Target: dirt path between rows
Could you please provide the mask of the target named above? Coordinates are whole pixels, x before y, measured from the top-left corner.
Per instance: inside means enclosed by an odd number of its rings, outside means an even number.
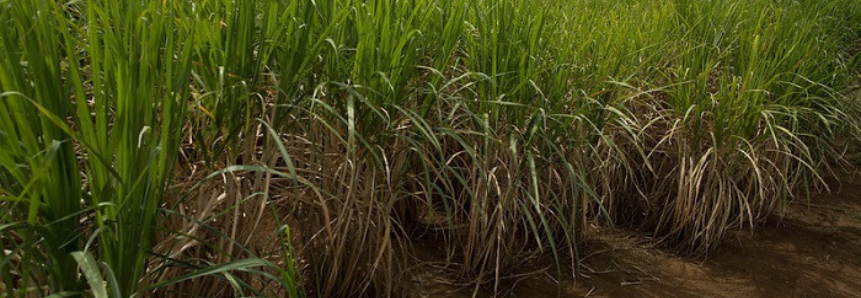
[[[851,179],[844,179],[842,184],[835,183],[832,193],[814,195],[808,204],[799,203],[788,205],[785,218],[774,217],[756,229],[754,233],[742,233],[725,243],[719,250],[704,261],[697,261],[674,256],[622,232],[595,240],[610,250],[585,260],[587,278],[581,278],[573,294],[591,297],[708,297],[843,298],[861,298],[861,178],[857,174]],[[515,290],[515,297],[530,297],[527,292]],[[556,293],[544,293],[554,297]]]
[[[775,216],[756,228],[754,233],[742,232],[728,240],[719,250],[703,261],[679,257],[654,246],[646,237],[627,231],[603,232],[597,237],[589,241],[581,277],[576,282],[563,280],[561,293],[556,281],[546,275],[537,275],[518,282],[501,297],[559,297],[652,298],[688,297],[731,298],[861,298],[861,175],[841,177],[842,184],[834,183],[830,194],[817,194],[811,197],[810,204],[797,203],[787,206],[786,217]],[[456,292],[445,291],[433,293],[430,297],[484,297],[491,296],[482,290],[462,289]]]

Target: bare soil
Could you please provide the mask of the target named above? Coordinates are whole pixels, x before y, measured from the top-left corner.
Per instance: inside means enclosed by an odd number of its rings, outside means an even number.
[[[750,232],[746,229],[727,241],[719,250],[706,258],[698,260],[677,256],[656,246],[647,237],[628,231],[603,231],[589,241],[581,275],[576,279],[557,281],[548,274],[534,274],[527,278],[509,280],[502,297],[630,297],[645,298],[686,297],[737,298],[741,297],[796,298],[861,298],[861,175],[842,177],[842,183],[833,183],[831,194],[814,194],[808,202],[793,203],[787,206],[785,216],[774,216]],[[489,289],[433,285],[417,290],[415,297],[491,297]]]

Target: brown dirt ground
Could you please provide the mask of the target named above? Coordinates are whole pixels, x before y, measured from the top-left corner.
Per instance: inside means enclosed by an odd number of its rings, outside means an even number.
[[[721,248],[703,261],[676,256],[655,246],[645,237],[626,231],[602,232],[600,237],[593,237],[586,246],[590,248],[581,275],[576,282],[563,280],[561,289],[549,275],[534,275],[516,282],[509,281],[508,290],[500,297],[604,297],[609,298],[640,297],[647,298],[686,297],[737,298],[744,297],[809,298],[861,298],[861,174],[842,178],[843,183],[833,185],[831,194],[817,194],[811,197],[809,205],[802,202],[789,205],[785,217],[774,217],[757,227],[753,233],[741,232],[725,242]],[[454,290],[433,285],[429,291],[418,290],[416,297],[489,297],[488,291],[471,287]]]

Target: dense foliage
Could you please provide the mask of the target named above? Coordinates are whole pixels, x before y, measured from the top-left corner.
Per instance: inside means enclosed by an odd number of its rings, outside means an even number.
[[[0,0],[0,289],[5,297],[80,296],[108,297],[253,296],[323,297],[398,296],[416,263],[413,252],[419,243],[431,243],[443,253],[437,262],[451,277],[498,289],[500,278],[540,259],[552,258],[557,275],[574,272],[585,223],[617,224],[651,233],[666,247],[683,254],[702,256],[714,250],[729,231],[753,224],[822,183],[822,174],[843,161],[843,154],[861,134],[861,104],[854,94],[861,62],[861,0],[621,0],[540,1],[518,0],[297,0],[111,1]]]

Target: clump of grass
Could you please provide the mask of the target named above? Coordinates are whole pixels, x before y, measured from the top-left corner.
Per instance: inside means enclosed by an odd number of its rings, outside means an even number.
[[[734,2],[708,3],[692,1],[674,1],[678,31],[678,44],[663,81],[673,85],[646,98],[650,108],[640,117],[645,137],[657,142],[642,141],[649,155],[639,160],[648,165],[643,200],[624,207],[640,210],[637,217],[625,219],[652,231],[657,236],[687,253],[704,255],[719,245],[725,233],[732,228],[753,223],[785,205],[786,201],[808,187],[824,183],[818,172],[827,167],[829,159],[841,156],[830,144],[842,124],[845,131],[856,131],[857,127],[849,125],[854,117],[838,106],[845,100],[838,90],[846,90],[856,77],[854,73],[845,71],[848,62],[842,55],[842,32],[833,32],[834,28],[845,28],[844,20],[835,18],[835,7],[846,3],[832,3],[811,10],[800,3],[777,5],[755,2]]]
[[[16,115],[3,120],[2,160],[4,180],[3,242],[4,246],[2,273],[5,294],[11,297],[40,296],[47,294],[82,295],[85,281],[90,285],[89,293],[97,297],[131,297],[145,288],[141,281],[146,272],[159,221],[161,205],[173,173],[189,89],[192,46],[179,40],[190,34],[176,27],[174,12],[160,2],[121,3],[90,1],[85,4],[62,4],[45,1],[13,3],[3,1],[2,23],[8,29],[3,31],[2,107],[4,115]],[[266,264],[261,262],[247,262],[208,270],[214,272]]]

